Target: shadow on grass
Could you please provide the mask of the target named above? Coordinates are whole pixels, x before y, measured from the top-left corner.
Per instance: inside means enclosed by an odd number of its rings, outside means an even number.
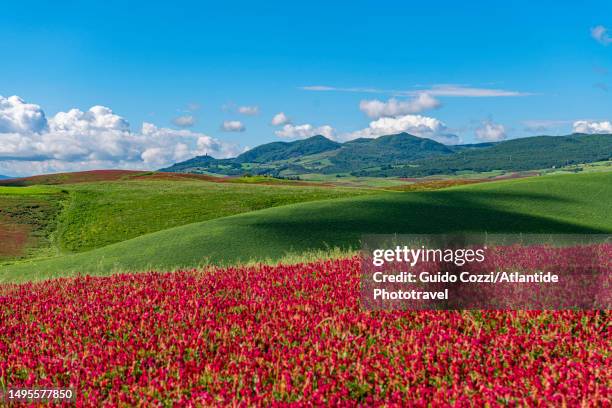
[[[413,195],[404,200],[400,199],[381,199],[377,197],[368,198],[352,202],[347,200],[340,205],[326,206],[320,202],[316,212],[310,212],[306,206],[289,210],[280,217],[272,216],[253,221],[252,226],[261,231],[267,231],[267,236],[287,245],[297,247],[306,246],[313,249],[323,243],[330,246],[355,246],[363,234],[402,234],[472,232],[505,233],[594,233],[610,232],[608,230],[582,226],[577,224],[554,219],[555,214],[551,212],[550,217],[526,214],[513,207],[512,203],[529,201],[535,210],[541,210],[553,203],[571,205],[573,200],[548,196],[541,194],[523,194],[478,192],[474,194],[468,194],[464,192],[444,191],[442,192],[418,193],[418,199]],[[509,204],[506,209],[500,209],[500,202]],[[488,202],[495,202],[497,206],[490,206]]]
[[[433,192],[400,193],[345,199],[314,202],[268,209],[165,230],[83,253],[7,267],[0,269],[0,281],[39,279],[83,273],[90,274],[107,274],[117,271],[170,270],[182,267],[194,267],[203,263],[225,265],[268,259],[275,260],[287,255],[336,248],[345,250],[359,248],[361,237],[366,234],[401,234],[478,232],[497,233],[566,233],[580,234],[609,233],[611,229],[607,218],[602,218],[604,225],[595,227],[596,219],[581,219],[580,215],[588,204],[585,200],[534,193],[520,193],[446,190]],[[565,220],[556,217],[561,213],[565,214]]]

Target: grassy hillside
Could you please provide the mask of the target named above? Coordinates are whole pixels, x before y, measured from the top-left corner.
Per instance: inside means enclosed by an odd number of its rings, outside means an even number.
[[[181,178],[172,179],[128,178],[119,178],[112,181],[89,183],[83,182],[81,174],[56,177],[49,177],[47,181],[55,185],[62,180],[80,180],[80,182],[58,186],[0,187],[0,237],[2,241],[0,252],[0,261],[46,255],[50,252],[81,252],[173,227],[270,207],[315,200],[343,197],[376,192],[372,190],[350,188],[333,188],[311,185],[286,185],[281,179],[274,185],[260,184],[261,178],[251,178],[248,183],[237,180],[230,182],[213,182]],[[99,179],[96,172],[93,179]]]
[[[249,177],[222,177],[202,174],[161,172],[124,170],[94,170],[92,171],[87,171],[63,173],[47,174],[21,178],[16,178],[5,180],[0,180],[0,186],[16,186],[53,185],[60,185],[98,182],[155,180],[178,181],[193,180],[206,181],[218,183],[278,184],[295,185],[304,185],[290,180],[277,179],[263,176]]]
[[[213,183],[198,181],[184,181],[180,182],[159,180],[157,181],[137,181],[83,184],[64,186],[71,194],[70,204],[62,214],[58,234],[59,241],[62,249],[75,252],[87,250],[130,239],[141,235],[182,225],[271,207],[316,200],[344,197],[366,193],[367,190],[345,189],[305,186],[294,186],[243,185],[224,183]]]
[[[5,267],[0,270],[0,280],[9,281],[45,278],[72,274],[78,271],[83,273],[104,274],[116,270],[143,270],[149,267],[168,269],[205,263],[226,264],[257,259],[277,259],[287,254],[335,247],[344,248],[356,248],[363,233],[444,233],[465,231],[482,232],[599,233],[612,233],[612,172],[538,177],[479,184],[428,192],[394,193],[306,203],[268,209],[169,229],[88,252],[49,260]]]
[[[50,246],[50,236],[54,229],[57,217],[62,207],[61,203],[67,197],[67,192],[57,188],[41,186],[19,188],[9,187],[0,187],[0,260],[15,259],[38,255]]]

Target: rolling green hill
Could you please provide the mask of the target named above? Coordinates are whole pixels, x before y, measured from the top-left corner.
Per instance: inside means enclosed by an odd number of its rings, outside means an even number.
[[[328,199],[370,193],[365,190],[305,186],[261,185],[242,185],[196,181],[131,181],[125,182],[81,184],[63,187],[70,192],[71,200],[61,215],[57,235],[61,249],[73,252],[80,252],[133,238],[145,234],[181,225],[272,207],[314,200]]]
[[[468,171],[483,172],[496,170],[517,171],[547,169],[575,164],[610,160],[612,156],[612,135],[593,135],[575,134],[567,136],[535,136],[494,143],[449,146],[427,139],[403,133],[370,139],[358,139],[343,143],[337,143],[320,136],[292,142],[274,142],[257,147],[233,159],[218,160],[208,156],[200,156],[172,166],[161,171],[234,175],[247,173],[272,175],[278,177],[287,177],[308,174],[350,174],[354,176],[385,177],[418,177],[443,174],[450,175]]]
[[[0,281],[19,281],[69,275],[76,273],[107,274],[115,270],[141,271],[148,268],[167,269],[193,266],[204,263],[229,264],[251,260],[278,259],[288,254],[332,248],[357,248],[362,234],[371,233],[529,232],[540,233],[612,233],[612,172],[547,176],[470,185],[429,192],[391,193],[297,204],[257,211],[168,229],[87,252],[45,260],[7,266],[0,269]]]
[[[0,251],[0,261],[8,261],[21,258],[46,256],[51,253],[82,252],[173,227],[270,207],[309,201],[376,193],[374,189],[346,188],[334,188],[312,185],[286,185],[279,179],[274,185],[258,184],[255,176],[252,183],[224,182],[212,182],[204,180],[177,178],[166,179],[144,178],[118,178],[101,182],[83,182],[88,178],[95,181],[99,174],[74,173],[60,176],[47,176],[44,180],[54,185],[46,186],[14,187],[0,187],[0,237],[2,244]],[[77,183],[56,185],[59,180],[81,180]],[[127,177],[123,173],[112,176]],[[44,181],[40,176],[33,180]]]

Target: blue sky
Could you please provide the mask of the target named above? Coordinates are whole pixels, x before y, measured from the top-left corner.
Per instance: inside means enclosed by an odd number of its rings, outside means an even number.
[[[606,28],[612,29],[612,2],[590,2],[579,6],[574,2],[469,2],[377,2],[373,1],[297,2],[65,2],[59,3],[30,1],[4,3],[0,18],[0,93],[5,99],[4,129],[0,109],[0,174],[68,170],[99,166],[150,168],[203,150],[223,157],[268,141],[296,139],[319,131],[343,141],[358,136],[373,137],[390,130],[406,130],[441,141],[470,143],[485,140],[499,140],[536,134],[566,134],[575,131],[605,131],[612,117],[612,44]],[[31,127],[15,125],[24,112],[38,112],[32,104],[44,113],[46,122]],[[143,122],[153,124],[156,133],[149,145],[142,126]],[[281,111],[290,119],[273,127],[272,117]],[[87,113],[91,107],[100,105],[113,111],[92,114]],[[76,108],[81,111],[59,118],[54,115]],[[59,151],[68,145],[80,147],[65,155]],[[7,100],[11,95],[19,96],[22,106]],[[104,139],[104,146],[91,146]],[[166,138],[180,140],[171,145]],[[129,131],[128,142],[121,138]]]

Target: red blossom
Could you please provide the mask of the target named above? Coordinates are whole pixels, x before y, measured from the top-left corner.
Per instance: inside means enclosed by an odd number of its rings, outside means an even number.
[[[77,393],[77,406],[154,405],[194,406],[199,405],[354,405],[471,406],[494,405],[610,406],[612,373],[609,356],[611,327],[609,311],[563,311],[547,312],[493,311],[468,312],[448,311],[365,311],[359,305],[360,259],[348,259],[287,266],[262,266],[165,273],[124,274],[107,277],[82,277],[0,287],[0,385],[15,387],[73,387]]]

